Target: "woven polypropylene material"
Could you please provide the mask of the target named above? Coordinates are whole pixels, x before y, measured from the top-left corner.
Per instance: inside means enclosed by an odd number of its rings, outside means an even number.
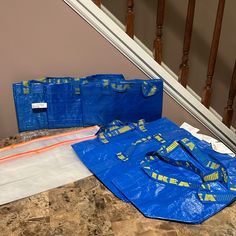
[[[97,75],[92,75],[81,79],[69,77],[47,77],[37,81],[35,80],[22,82],[13,84],[13,91],[16,111],[18,123],[19,131],[24,131],[51,128],[80,127],[89,125],[83,123],[83,115],[81,97],[81,91],[80,84],[87,81],[101,83],[104,81],[116,81],[125,80],[122,74],[99,74]],[[46,107],[42,108],[32,108],[32,104],[39,104],[37,103],[46,104]]]
[[[13,84],[13,92],[14,96],[15,106],[17,117],[19,131],[25,131],[39,129],[43,129],[48,128],[47,115],[47,110],[45,109],[41,109],[33,110],[32,108],[32,104],[35,103],[46,103],[44,84],[36,82],[34,82],[29,84],[28,88],[24,88],[26,87],[21,83],[17,83]]]
[[[162,110],[163,88],[163,82],[158,79],[156,80],[150,80],[146,81],[140,80],[122,81],[114,82],[110,81],[108,84],[103,84],[98,82],[94,83],[92,82],[81,85],[81,92],[83,108],[83,118],[84,124],[89,125],[97,124],[102,125],[106,125],[114,120],[120,120],[124,122],[135,122],[140,119],[144,119],[147,121],[152,121],[161,118]]]
[[[141,164],[142,168],[134,167],[114,178],[112,182],[125,197],[138,209],[147,217],[170,220],[197,224],[202,222],[215,214],[230,204],[235,200],[236,194],[220,179],[214,181],[204,182],[202,178],[197,173],[199,169],[194,169],[190,170],[180,165],[186,164],[189,168],[189,163],[195,163],[192,156],[184,149],[180,145],[176,148],[165,154],[167,158],[154,160],[157,157],[149,156],[154,161],[148,166],[145,162]],[[227,175],[232,186],[236,186],[236,159],[224,154],[220,154],[213,151],[210,145],[204,142],[198,140],[189,134],[187,139],[194,143],[205,155],[209,155],[209,159],[211,158],[212,162],[220,163],[227,171]],[[175,163],[179,164],[179,167],[168,163],[168,159]],[[168,139],[165,148],[170,144]],[[156,151],[161,149],[157,147]],[[202,165],[203,169],[207,167]],[[179,137],[175,137],[177,141]]]
[[[129,201],[114,185],[112,182],[113,179],[133,167],[140,169],[139,164],[146,152],[152,151],[156,149],[156,147],[161,145],[155,140],[151,140],[146,143],[142,143],[136,146],[135,150],[127,161],[123,161],[117,157],[117,153],[123,153],[135,142],[144,138],[148,136],[152,136],[156,134],[161,133],[163,136],[172,130],[177,130],[178,126],[173,123],[165,118],[163,118],[156,121],[144,124],[146,132],[139,129],[132,129],[124,133],[109,138],[107,143],[103,143],[99,138],[86,142],[79,143],[72,146],[78,156],[87,167],[92,172],[119,198],[125,201]],[[187,133],[183,130],[179,130],[175,132],[179,137],[181,132]]]

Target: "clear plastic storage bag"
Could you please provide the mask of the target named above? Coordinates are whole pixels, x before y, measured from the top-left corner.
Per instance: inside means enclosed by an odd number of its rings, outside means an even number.
[[[71,146],[74,143],[96,138],[95,135],[100,127],[94,126],[95,127],[90,127],[57,135],[40,138],[30,141],[5,147],[5,148],[0,149],[0,205],[22,198],[27,197],[40,192],[79,180],[80,179],[91,175],[90,171],[86,168],[76,156]]]

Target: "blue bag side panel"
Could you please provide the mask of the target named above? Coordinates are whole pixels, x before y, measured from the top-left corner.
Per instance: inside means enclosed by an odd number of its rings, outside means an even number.
[[[82,102],[83,125],[84,127],[89,126],[100,124],[102,124],[103,117],[105,117],[109,118],[112,113],[112,108],[111,106],[109,110],[109,106],[111,103],[114,104],[114,102],[110,96],[106,93],[103,93],[104,89],[104,81],[106,80],[110,81],[107,83],[114,82],[124,81],[124,76],[121,74],[94,74],[96,75],[91,75],[81,79],[80,82],[81,96]],[[87,105],[87,101],[91,101],[93,99],[95,107],[99,105],[103,107],[107,107],[107,110],[104,110],[98,113],[93,113],[93,109],[91,111],[89,107],[92,106],[92,104]],[[110,122],[107,118],[106,125]],[[94,91],[98,91],[95,94]],[[89,119],[87,119],[87,116],[89,116]],[[84,88],[88,88],[89,89],[84,89]]]
[[[154,80],[146,81],[146,83],[151,83],[158,89],[154,95],[145,97],[142,91],[143,80],[133,80],[129,81],[117,81],[116,85],[126,86],[130,87],[124,91],[117,91],[112,88],[112,83],[109,84],[109,86],[105,86],[101,83],[88,83],[81,86],[81,92],[83,104],[83,116],[84,124],[89,125],[99,124],[102,125],[106,125],[114,120],[120,120],[124,122],[134,122],[140,119],[144,119],[147,121],[152,121],[156,119],[161,118],[162,109],[163,89],[163,82],[160,80]]]
[[[116,119],[127,122],[133,122],[140,119],[143,119],[148,122],[156,120],[161,118],[162,114],[163,92],[163,83],[161,79],[157,80],[144,81],[151,85],[156,86],[157,89],[154,95],[150,96],[144,96],[142,92],[143,81],[138,80],[136,81],[128,81],[123,83],[131,86],[132,87],[123,93],[115,92],[116,101],[116,105],[119,109]]]
[[[41,83],[29,83],[28,92],[28,94],[24,94],[23,89],[24,87],[22,81],[21,83],[17,83],[13,84],[13,93],[14,99],[17,118],[19,131],[21,132],[31,130],[44,129],[48,127],[47,118],[47,113],[46,109],[32,109],[32,103],[42,103],[46,102],[45,95],[44,85]]]
[[[47,94],[48,108],[47,112],[48,118],[48,123],[50,128],[63,128],[68,127],[83,126],[82,119],[82,115],[81,98],[80,93],[76,93],[76,83],[79,89],[79,81],[73,81],[73,83],[53,84],[47,84]]]
[[[83,120],[84,126],[89,126],[98,124],[99,125],[105,125],[109,123],[113,120],[114,113],[115,99],[116,99],[113,95],[112,97],[109,89],[104,87],[102,82],[98,82],[94,83],[90,83],[82,85],[81,86],[82,105],[83,109]]]

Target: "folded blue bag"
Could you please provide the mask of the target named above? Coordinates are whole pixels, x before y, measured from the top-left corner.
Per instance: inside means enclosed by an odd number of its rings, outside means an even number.
[[[48,127],[47,118],[47,103],[45,95],[45,91],[44,84],[39,81],[26,81],[22,82],[13,84],[13,92],[14,96],[15,106],[17,117],[19,131],[23,131],[39,129],[44,129]]]
[[[235,200],[236,196],[236,159],[229,156],[217,153],[210,148],[210,145],[198,140],[189,134],[187,138],[178,139],[169,145],[168,140],[164,141],[162,147],[155,152],[148,153],[145,158],[141,163],[141,169],[134,168],[113,179],[115,186],[129,199],[131,203],[143,213],[146,217],[172,220],[196,224],[202,222],[224,208]]]
[[[77,109],[78,103],[78,94],[77,90],[78,86],[78,80],[74,78],[70,77],[49,77],[38,80],[31,80],[13,84],[13,92],[18,123],[19,132],[24,131],[41,129],[52,128],[58,128],[75,126],[79,126],[82,124],[81,105]],[[76,106],[76,109],[72,109]]]
[[[93,125],[97,124],[102,125],[106,125],[115,120],[120,120],[123,122],[135,122],[140,119],[145,119],[145,121],[152,121],[161,118],[162,110],[163,88],[163,83],[161,79],[151,80],[140,80],[123,81],[114,81],[92,82],[88,81],[81,84],[81,90],[83,113],[83,120],[85,125]]]
[[[17,116],[19,131],[23,131],[47,128],[56,128],[77,127],[95,125],[107,125],[113,120],[118,119],[126,123],[135,121],[143,118],[148,121],[152,121],[161,117],[162,109],[163,83],[160,79],[147,81],[137,80],[125,81],[123,75],[119,74],[99,74],[90,76],[83,78],[61,77],[48,77],[44,78],[39,81],[27,81],[13,84],[13,91]]]
[[[98,74],[98,75],[94,75],[83,78],[61,77],[47,77],[37,81],[35,80],[21,82],[13,84],[13,92],[17,117],[18,123],[19,131],[24,131],[48,128],[55,128],[76,127],[87,126],[83,122],[82,108],[80,90],[80,84],[88,81],[92,82],[103,83],[108,80],[113,81],[125,80],[122,74]]]
[[[180,128],[175,124],[166,118],[163,118],[152,122],[146,123],[141,119],[137,124],[132,123],[124,126],[121,122],[115,122],[106,130],[98,135],[97,139],[87,141],[72,145],[73,148],[82,162],[86,165],[89,170],[95,174],[97,178],[103,182],[105,186],[111,190],[114,194],[116,196],[124,201],[129,201],[114,185],[112,181],[115,177],[133,168],[140,168],[140,162],[146,153],[155,150],[163,145],[162,143],[163,137],[170,138],[181,137],[187,137],[188,132]],[[172,130],[174,133],[169,134]]]

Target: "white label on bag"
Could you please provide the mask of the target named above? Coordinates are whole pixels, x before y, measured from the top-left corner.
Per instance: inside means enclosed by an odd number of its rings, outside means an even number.
[[[32,109],[42,109],[47,108],[47,103],[32,103]]]
[[[198,138],[199,140],[206,141],[206,142],[211,144],[213,150],[219,153],[226,154],[230,155],[231,157],[235,157],[235,154],[222,143],[217,140],[214,138],[210,136],[202,134],[199,134],[199,129],[192,126],[185,122],[179,127],[186,130],[191,133],[194,137]]]
[[[198,133],[200,130],[197,128],[196,128],[185,122],[179,127],[185,129],[186,130],[192,134],[194,133]]]

